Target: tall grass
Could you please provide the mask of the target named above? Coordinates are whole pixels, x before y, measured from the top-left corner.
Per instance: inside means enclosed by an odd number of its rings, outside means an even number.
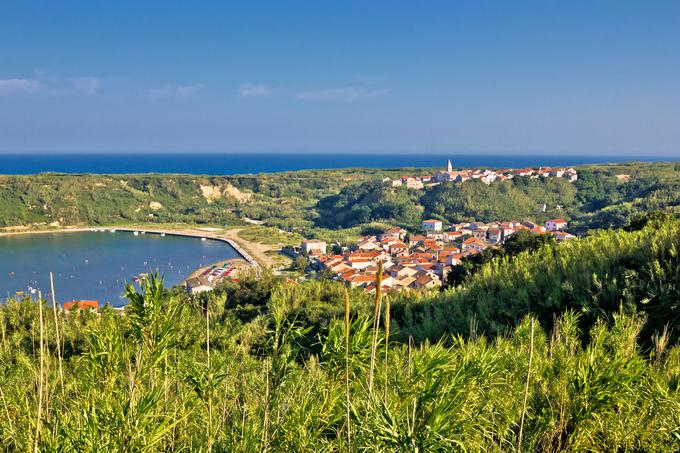
[[[502,293],[509,305],[525,299],[525,291],[546,288],[553,277],[565,294],[576,294],[566,283],[579,281],[589,285],[590,299],[578,294],[583,304],[618,300],[617,308],[594,318],[593,311],[571,309],[545,323],[538,315],[527,315],[498,335],[491,335],[489,313],[472,311],[460,328],[471,335],[449,334],[434,340],[410,334],[455,321],[454,306],[426,318],[424,311],[404,310],[405,301],[378,291],[372,296],[328,282],[266,284],[267,275],[253,276],[216,293],[192,297],[164,289],[162,279],[153,274],[138,292],[130,286],[126,293],[130,302],[122,316],[106,306],[98,312],[78,311],[44,316],[43,300],[11,300],[0,306],[0,446],[9,451],[319,451],[680,451],[680,346],[674,336],[678,323],[658,324],[661,313],[632,310],[628,300],[640,296],[670,301],[677,292],[675,229],[660,229],[649,243],[657,252],[645,251],[641,241],[649,232],[627,234],[617,239],[599,235],[586,242],[606,245],[602,256],[595,260],[584,245],[568,245],[578,259],[592,261],[599,277],[566,279],[572,258],[553,255],[557,269],[542,269],[529,257],[522,258],[532,267],[534,282],[524,268],[512,271],[496,263],[467,287],[443,294],[443,298]],[[616,259],[632,260],[646,270],[645,279],[627,272],[607,274]],[[394,321],[416,313],[404,333]],[[493,282],[498,275],[515,275],[504,282]],[[638,258],[652,255],[649,263]]]
[[[375,332],[373,320],[345,298],[345,318],[334,320],[318,338],[320,353],[305,353],[300,346],[300,327],[283,294],[276,295],[274,312],[245,325],[232,320],[223,299],[210,298],[208,306],[198,300],[172,298],[162,293],[161,282],[153,278],[133,299],[125,317],[104,309],[99,315],[81,311],[64,316],[63,332],[68,339],[63,368],[65,396],[59,391],[58,368],[45,366],[42,393],[36,380],[26,379],[57,353],[55,348],[31,348],[31,336],[50,340],[55,321],[49,316],[39,328],[40,304],[15,300],[0,308],[10,348],[3,349],[0,385],[3,406],[0,430],[4,449],[52,451],[153,451],[186,450],[244,451],[437,451],[474,450],[571,451],[634,450],[677,451],[680,447],[680,346],[666,344],[660,331],[657,349],[648,354],[637,345],[645,317],[616,314],[611,323],[599,320],[584,339],[577,314],[569,313],[556,320],[553,332],[545,332],[534,318],[526,318],[507,336],[469,340],[456,336],[436,343],[406,344],[390,342],[386,328],[377,333],[377,343],[385,342],[384,357],[371,363]],[[38,413],[42,394],[49,395],[49,410]],[[375,375],[372,399],[367,383],[371,369]]]

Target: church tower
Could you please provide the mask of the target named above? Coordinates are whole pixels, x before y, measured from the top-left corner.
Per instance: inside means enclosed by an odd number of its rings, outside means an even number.
[[[451,172],[453,171],[452,166],[452,164],[450,160],[448,160],[447,167],[447,172]]]

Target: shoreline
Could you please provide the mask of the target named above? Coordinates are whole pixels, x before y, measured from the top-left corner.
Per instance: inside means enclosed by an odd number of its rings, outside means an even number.
[[[113,225],[103,226],[65,226],[42,229],[33,229],[29,227],[24,229],[12,230],[12,228],[22,228],[21,226],[0,228],[0,237],[7,236],[78,232],[95,232],[103,230],[107,231],[113,229],[118,231],[133,232],[137,231],[152,234],[161,234],[210,239],[227,243],[252,267],[258,271],[263,268],[272,267],[277,273],[276,264],[267,254],[271,249],[268,245],[244,239],[238,233],[245,228],[241,226],[234,226],[229,228],[217,227],[203,227],[188,225],[164,225],[158,228],[153,228],[154,225],[128,225],[118,226]]]
[[[52,229],[40,230],[30,230],[32,229],[11,231],[6,230],[0,231],[0,237],[7,236],[27,235],[36,234],[62,233],[75,232],[94,232],[102,228],[86,227],[75,227],[71,228],[67,227]],[[103,229],[112,229],[110,227]]]
[[[227,233],[234,230],[215,229],[212,231],[203,231],[199,229],[189,228],[184,228],[176,230],[164,228],[160,229],[134,228],[128,227],[101,226],[99,227],[65,227],[41,230],[7,231],[0,232],[0,237],[10,236],[46,234],[54,234],[82,232],[107,232],[112,230],[127,233],[138,233],[175,236],[218,241],[228,244],[239,256],[235,258],[228,258],[194,269],[185,277],[181,281],[178,285],[183,287],[189,279],[198,275],[206,269],[215,265],[220,265],[224,263],[231,263],[237,268],[237,272],[244,267],[249,267],[258,271],[261,267],[260,263],[256,260],[239,244],[234,239],[226,237],[219,237],[219,233]]]
[[[242,247],[233,239],[216,235],[215,233],[223,232],[226,230],[202,231],[200,229],[186,228],[178,230],[168,229],[160,229],[132,228],[128,226],[121,227],[111,226],[102,226],[100,227],[64,227],[51,229],[39,230],[0,231],[0,237],[9,236],[40,234],[66,233],[73,232],[84,232],[119,231],[130,233],[138,232],[139,233],[189,237],[200,239],[209,239],[224,242],[228,244],[249,264],[254,267],[260,267],[260,264]]]
[[[231,234],[235,237],[239,229],[230,229],[212,228],[204,230],[197,228],[188,227],[175,229],[169,228],[152,229],[144,228],[133,228],[129,226],[120,227],[110,226],[100,226],[96,227],[63,227],[40,230],[30,229],[15,231],[0,231],[0,237],[9,237],[23,235],[55,234],[85,232],[122,232],[127,234],[138,233],[185,237],[223,242],[229,245],[236,253],[238,257],[220,259],[216,262],[192,269],[176,286],[186,286],[186,281],[200,274],[210,267],[227,263],[236,268],[236,276],[245,269],[249,268],[259,272],[261,268],[261,264],[235,240],[229,237],[219,236]],[[248,240],[239,239],[244,242],[250,244]]]

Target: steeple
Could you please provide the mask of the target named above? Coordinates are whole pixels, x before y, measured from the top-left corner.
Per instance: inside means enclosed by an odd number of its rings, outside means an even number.
[[[452,172],[453,171],[452,166],[452,164],[450,160],[448,160],[447,166],[447,170],[448,172]]]

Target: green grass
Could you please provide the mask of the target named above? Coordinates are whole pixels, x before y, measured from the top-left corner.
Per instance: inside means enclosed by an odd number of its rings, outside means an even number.
[[[276,227],[256,226],[250,226],[239,231],[238,235],[245,240],[264,244],[285,246],[292,245],[297,245],[299,246],[304,237],[296,233],[291,233],[283,231]]]
[[[102,314],[76,313],[59,318],[64,347],[64,380],[60,380],[52,311],[45,305],[44,400],[40,429],[36,431],[40,351],[37,341],[40,335],[37,304],[25,300],[1,306],[0,434],[4,450],[30,450],[36,441],[40,451],[163,451],[188,450],[243,451],[516,451],[587,451],[620,450],[676,451],[680,446],[680,346],[664,346],[660,339],[651,355],[636,346],[644,317],[615,315],[611,323],[595,323],[585,345],[576,314],[566,313],[549,333],[526,317],[511,334],[493,339],[452,337],[439,342],[413,345],[392,342],[386,357],[384,348],[378,348],[372,397],[367,390],[371,345],[371,319],[362,313],[371,302],[351,295],[352,318],[349,340],[349,361],[345,361],[344,322],[332,319],[311,348],[304,343],[310,329],[297,314],[306,299],[308,306],[323,287],[311,285],[279,287],[272,293],[264,313],[246,324],[236,319],[223,295],[186,300],[164,294],[160,282],[153,280],[142,294],[128,292],[131,302],[124,317],[105,309]],[[349,426],[345,389],[345,372],[349,377]]]

